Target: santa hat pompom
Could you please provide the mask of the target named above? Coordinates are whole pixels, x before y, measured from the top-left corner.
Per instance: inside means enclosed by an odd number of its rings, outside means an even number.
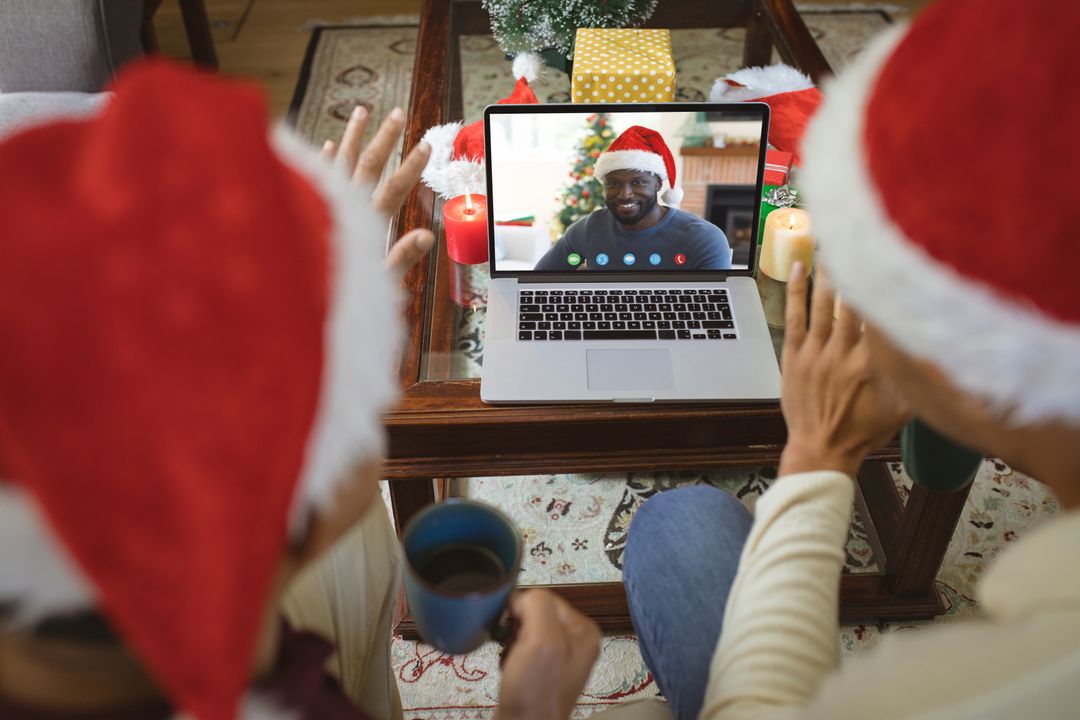
[[[678,207],[681,203],[685,194],[681,188],[670,188],[661,195],[666,204],[672,207]]]
[[[518,80],[523,79],[530,83],[534,82],[542,76],[544,66],[544,62],[542,58],[539,54],[532,52],[524,52],[515,56],[512,65],[512,71],[514,78]]]

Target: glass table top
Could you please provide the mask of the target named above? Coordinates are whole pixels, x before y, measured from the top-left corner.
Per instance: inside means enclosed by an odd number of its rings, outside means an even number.
[[[486,264],[461,267],[448,258],[442,236],[441,202],[436,202],[434,227],[442,245],[437,255],[433,296],[430,300],[421,360],[421,379],[428,381],[479,378],[482,363],[486,293],[489,277]],[[674,29],[671,31],[677,79],[676,101],[706,101],[714,79],[741,66],[745,30],[741,28]],[[462,35],[457,38],[460,60],[461,83],[450,83],[449,108],[460,108],[466,123],[481,119],[484,106],[510,93],[514,83],[510,63],[490,35]],[[801,14],[832,67],[841,68],[860,49],[866,38],[890,25],[887,16],[867,13],[843,14],[807,11]],[[547,67],[543,77],[531,84],[541,102],[569,102],[570,78],[564,73]],[[779,352],[783,331],[773,330],[774,345]],[[454,302],[451,294],[463,302]]]

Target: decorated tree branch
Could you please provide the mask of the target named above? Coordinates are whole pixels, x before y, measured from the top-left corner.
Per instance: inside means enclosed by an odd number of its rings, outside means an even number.
[[[574,164],[569,172],[570,182],[561,195],[563,207],[556,216],[556,221],[560,234],[576,220],[589,214],[595,209],[604,205],[604,193],[602,185],[593,175],[594,165],[600,154],[608,148],[616,136],[610,125],[609,117],[605,112],[588,116],[586,132],[576,147],[576,156]]]
[[[575,35],[578,28],[622,28],[639,26],[650,18],[658,0],[606,0],[602,2],[567,2],[563,0],[483,0],[482,5],[489,14],[493,34],[502,49],[511,56],[524,51],[542,51],[553,48],[565,58],[572,58]]]

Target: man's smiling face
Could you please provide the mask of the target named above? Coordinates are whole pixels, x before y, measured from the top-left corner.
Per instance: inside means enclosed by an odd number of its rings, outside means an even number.
[[[606,205],[618,222],[624,225],[633,225],[641,221],[657,204],[657,195],[661,187],[661,182],[658,176],[653,173],[634,170],[618,170],[607,173],[604,179],[605,199]]]

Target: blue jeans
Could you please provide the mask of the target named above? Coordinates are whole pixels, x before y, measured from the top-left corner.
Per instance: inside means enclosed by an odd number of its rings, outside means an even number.
[[[752,522],[752,515],[737,499],[722,490],[706,485],[663,491],[644,502],[631,523],[623,560],[623,576],[632,620],[646,664],[678,720],[693,720],[702,709],[711,661],[721,631],[725,605]]]

